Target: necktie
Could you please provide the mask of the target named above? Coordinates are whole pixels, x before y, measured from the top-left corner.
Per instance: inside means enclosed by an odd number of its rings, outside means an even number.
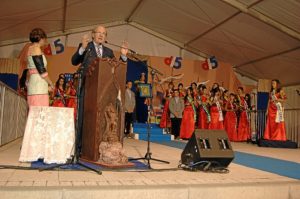
[[[102,45],[98,45],[96,48],[96,50],[97,56],[101,58],[102,56]]]

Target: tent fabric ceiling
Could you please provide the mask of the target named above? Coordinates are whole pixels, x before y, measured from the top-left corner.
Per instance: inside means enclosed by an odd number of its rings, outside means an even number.
[[[221,61],[231,63],[237,72],[256,79],[263,78],[269,79],[274,78],[280,78],[285,85],[300,84],[300,55],[300,2],[295,0],[176,0],[59,0],[55,1],[45,0],[31,0],[27,1],[11,0],[2,0],[0,11],[0,47],[21,39],[27,39],[28,32],[35,27],[43,27],[48,33],[65,34],[70,34],[73,29],[84,27],[93,26],[97,24],[109,24],[118,23],[141,27],[151,31],[159,36],[162,35],[171,41],[176,41],[176,45],[184,49],[189,50],[200,55],[215,56]]]

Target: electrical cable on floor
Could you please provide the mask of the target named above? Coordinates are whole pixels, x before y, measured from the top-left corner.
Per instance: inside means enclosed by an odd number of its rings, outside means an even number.
[[[195,171],[200,171],[214,173],[220,173],[222,174],[229,173],[229,169],[228,169],[225,167],[221,166],[219,162],[213,161],[201,161],[194,163],[191,162],[189,165],[183,164],[182,164],[180,160],[178,167],[178,168],[182,168],[183,170],[197,172]]]

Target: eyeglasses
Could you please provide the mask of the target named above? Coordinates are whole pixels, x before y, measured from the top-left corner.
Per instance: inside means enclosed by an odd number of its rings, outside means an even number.
[[[92,32],[95,34],[102,35],[106,35],[106,32]]]

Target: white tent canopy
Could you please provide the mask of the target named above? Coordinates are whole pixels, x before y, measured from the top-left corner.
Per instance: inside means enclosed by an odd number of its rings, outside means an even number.
[[[12,0],[2,0],[0,11],[0,46],[15,44],[28,40],[28,32],[35,27],[41,27],[53,36],[66,35],[71,35],[80,31],[89,30],[97,24],[104,24],[113,27],[124,25],[130,26],[131,28],[146,32],[178,47],[183,50],[192,52],[202,57],[216,56],[218,60],[231,63],[237,72],[254,79],[267,78],[279,78],[286,85],[300,84],[300,28],[300,2],[295,0],[161,0],[58,0],[54,1],[46,0],[30,0],[26,1]]]

